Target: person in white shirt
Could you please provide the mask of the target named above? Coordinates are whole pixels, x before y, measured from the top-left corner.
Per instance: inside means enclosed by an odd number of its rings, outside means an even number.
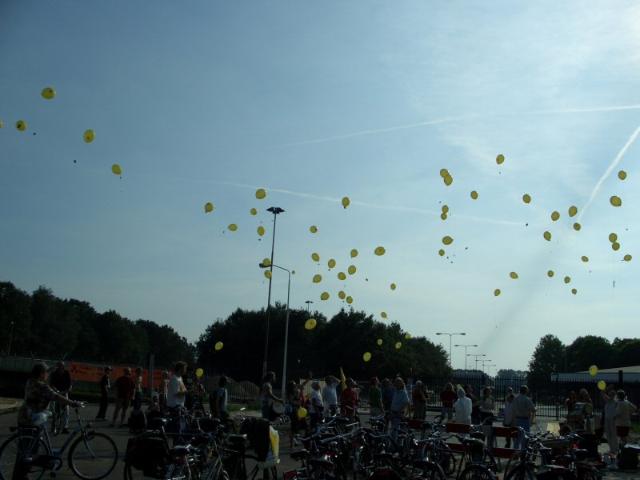
[[[338,379],[332,376],[327,376],[325,379],[325,386],[322,392],[322,397],[324,408],[325,414],[328,416],[336,414],[338,401],[337,398],[337,393],[336,389],[339,382]]]
[[[637,407],[627,399],[625,391],[621,389],[617,391],[617,401],[615,417],[615,422],[617,434],[621,443],[626,445],[631,425],[631,415],[636,412]]]
[[[183,381],[182,376],[186,370],[186,363],[180,361],[175,364],[174,369],[174,373],[169,382],[167,390],[167,404],[168,408],[173,409],[180,407],[184,407],[186,394],[187,390]]]
[[[324,406],[322,396],[320,390],[320,383],[317,381],[313,381],[311,385],[312,389],[309,400],[309,406],[310,422],[311,430],[314,432],[323,415]]]
[[[455,413],[454,418],[455,422],[468,425],[471,425],[472,402],[470,398],[467,397],[465,392],[461,387],[457,391],[458,399],[454,402],[453,407]]]

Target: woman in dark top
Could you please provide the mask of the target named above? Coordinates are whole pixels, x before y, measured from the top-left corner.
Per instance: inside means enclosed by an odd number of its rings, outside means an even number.
[[[100,388],[101,394],[100,405],[96,420],[105,420],[108,406],[108,397],[111,386],[110,379],[110,374],[112,370],[111,366],[104,367],[104,373],[100,381]]]

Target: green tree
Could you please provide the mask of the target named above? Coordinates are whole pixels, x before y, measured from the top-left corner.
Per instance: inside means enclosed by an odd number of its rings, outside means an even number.
[[[610,367],[615,367],[634,366],[640,364],[640,339],[632,339],[634,338],[625,339],[615,338],[612,344],[613,354],[614,359]]]
[[[600,368],[606,368],[614,366],[613,362],[614,358],[614,351],[610,342],[606,338],[598,336],[586,335],[575,339],[572,344],[566,347],[567,365],[567,369],[572,372],[588,370],[591,365],[596,365]]]
[[[528,384],[534,388],[539,388],[550,383],[551,373],[562,371],[564,366],[565,352],[565,347],[561,341],[554,335],[548,334],[541,338],[533,353],[532,357],[529,363],[529,367]]]

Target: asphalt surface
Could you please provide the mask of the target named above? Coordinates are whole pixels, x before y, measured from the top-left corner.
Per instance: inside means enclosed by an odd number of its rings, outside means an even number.
[[[91,422],[95,430],[109,435],[115,442],[119,452],[119,460],[114,470],[107,478],[113,480],[123,478],[124,456],[128,439],[132,436],[127,428],[110,427],[110,421],[94,421],[97,410],[97,405],[90,405],[80,411],[81,418]],[[289,457],[289,434],[287,430],[279,428],[280,432],[280,465],[278,466],[279,478],[282,479],[282,473],[296,468],[298,464]],[[15,425],[16,419],[16,413],[0,414],[0,445],[12,434],[9,428]],[[607,472],[606,478],[610,480],[627,480],[640,478],[640,473]],[[77,478],[69,468],[66,462],[67,457],[66,452],[63,456],[66,464],[57,473],[56,478],[64,480]],[[62,434],[52,438],[53,448],[61,447],[69,436]],[[70,427],[74,426],[75,415],[72,411],[71,416]],[[113,412],[113,407],[111,403],[108,414]],[[247,468],[251,469],[252,465],[247,464]]]

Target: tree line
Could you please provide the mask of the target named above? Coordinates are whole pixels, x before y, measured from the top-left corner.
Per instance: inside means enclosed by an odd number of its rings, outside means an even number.
[[[69,359],[108,364],[134,364],[143,365],[147,363],[149,354],[154,354],[156,365],[169,366],[176,361],[184,359],[192,363],[195,359],[193,346],[170,326],[158,324],[152,321],[139,319],[135,321],[123,317],[113,310],[98,314],[89,303],[79,300],[58,298],[48,288],[40,287],[31,294],[16,288],[11,282],[0,282],[0,352],[4,355],[9,354],[37,358]]]
[[[638,365],[640,361],[640,339],[634,338],[615,338],[612,342],[603,337],[590,335],[577,337],[572,343],[565,345],[558,337],[549,334],[541,338],[533,353],[529,366],[529,383],[543,385],[549,382],[551,373],[564,372],[572,372],[587,371],[591,365],[595,365],[600,369],[623,367]]]

